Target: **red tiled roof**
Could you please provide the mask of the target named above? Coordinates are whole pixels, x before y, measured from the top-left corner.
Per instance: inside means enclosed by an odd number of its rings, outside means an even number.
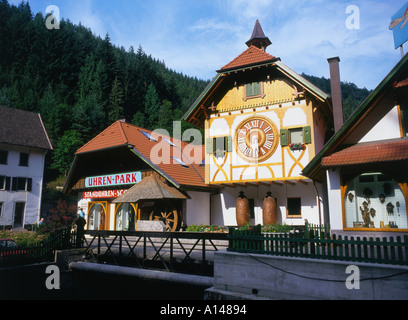
[[[220,71],[235,69],[241,67],[254,65],[263,62],[273,61],[277,58],[256,47],[252,45],[245,51],[229,63],[223,67],[222,67]]]
[[[127,144],[127,139],[122,128],[121,122],[117,121],[83,146],[75,153],[77,154],[84,153],[112,147],[115,147]]]
[[[353,165],[366,164],[384,162],[408,160],[408,138],[401,139],[385,140],[357,144],[342,150],[331,155],[323,158],[322,163],[322,167],[333,167]]]
[[[84,153],[97,151],[114,147],[118,147],[128,145],[134,148],[137,153],[154,168],[163,173],[164,175],[180,185],[201,186],[206,186],[205,181],[205,167],[200,165],[205,156],[204,146],[192,146],[188,143],[168,137],[169,140],[180,148],[174,147],[170,145],[160,137],[148,130],[143,128],[137,127],[128,123],[117,121],[94,138],[78,150],[76,154],[79,155]],[[184,167],[170,156],[180,158],[188,167]],[[141,132],[146,132],[154,137],[157,141],[150,140]],[[199,159],[194,160],[194,154],[200,155]],[[183,149],[183,154],[179,151]],[[162,158],[167,161],[161,161]],[[190,149],[186,148],[188,145]]]

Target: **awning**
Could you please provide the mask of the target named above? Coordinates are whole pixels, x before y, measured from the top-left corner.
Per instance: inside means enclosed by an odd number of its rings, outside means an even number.
[[[157,174],[153,174],[146,177],[140,182],[129,189],[126,193],[112,201],[114,203],[135,203],[141,200],[153,200],[176,199],[189,199],[189,197],[185,195],[174,187],[168,185],[162,181],[160,179]]]

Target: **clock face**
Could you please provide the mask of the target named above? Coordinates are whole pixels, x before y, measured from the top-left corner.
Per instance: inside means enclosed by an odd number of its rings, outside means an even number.
[[[238,155],[243,159],[250,162],[262,162],[266,160],[274,154],[279,144],[279,139],[278,130],[274,123],[272,123],[269,119],[259,116],[252,117],[242,122],[237,128],[235,136],[235,147]]]

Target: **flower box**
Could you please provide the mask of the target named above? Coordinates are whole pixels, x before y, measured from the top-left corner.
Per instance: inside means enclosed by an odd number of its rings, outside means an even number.
[[[305,150],[306,146],[305,144],[301,143],[291,143],[289,146],[291,151],[296,150]]]

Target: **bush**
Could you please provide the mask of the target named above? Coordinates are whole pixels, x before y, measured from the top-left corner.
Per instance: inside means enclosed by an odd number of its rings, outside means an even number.
[[[41,234],[55,232],[56,230],[63,229],[71,227],[77,216],[77,206],[73,204],[67,204],[66,200],[61,200],[57,203],[56,207],[49,210],[50,213],[44,223],[38,226],[37,232]]]
[[[262,228],[262,232],[282,233],[287,233],[291,231],[292,229],[292,227],[288,225],[284,224],[283,225],[279,223],[278,224],[272,225],[263,225]]]
[[[18,245],[23,247],[36,244],[46,239],[48,235],[40,234],[36,233],[38,232],[22,232],[4,231],[0,231],[0,238],[5,238],[14,240]]]
[[[215,225],[205,225],[202,224],[198,225],[191,225],[186,228],[186,231],[191,232],[225,232],[228,230],[224,227]]]

